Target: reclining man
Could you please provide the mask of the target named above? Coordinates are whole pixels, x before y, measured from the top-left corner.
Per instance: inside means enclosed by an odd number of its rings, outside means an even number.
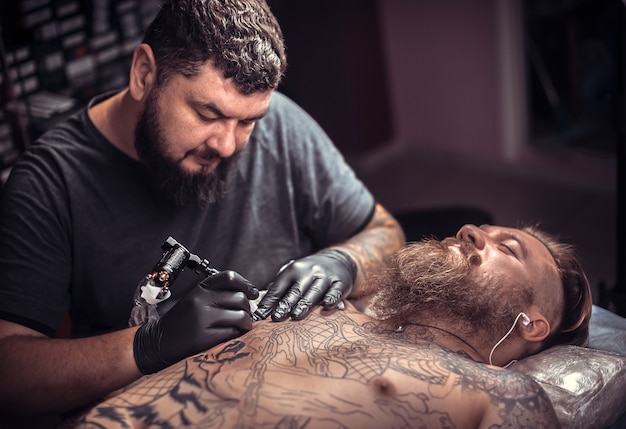
[[[433,239],[407,244],[375,281],[384,285],[369,303],[347,302],[345,310],[316,310],[302,321],[277,324],[264,320],[243,336],[182,361],[96,406],[81,418],[79,427],[132,427],[138,423],[163,427],[179,427],[186,424],[205,428],[262,427],[316,428],[343,427],[367,428],[394,427],[462,428],[511,427],[559,427],[552,405],[540,386],[528,377],[499,367],[557,344],[586,344],[592,303],[589,284],[571,248],[533,227],[521,229],[466,225],[455,236],[439,242]]]

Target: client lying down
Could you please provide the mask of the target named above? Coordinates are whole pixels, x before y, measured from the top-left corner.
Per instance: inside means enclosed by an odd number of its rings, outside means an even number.
[[[588,282],[570,247],[537,230],[465,225],[454,238],[409,243],[395,255],[388,269],[373,280],[385,284],[369,302],[347,302],[344,310],[325,312],[317,308],[305,320],[277,323],[262,321],[241,337],[184,360],[133,385],[125,391],[95,406],[80,418],[77,428],[114,427],[293,428],[337,428],[426,427],[430,428],[559,427],[553,407],[542,388],[528,376],[501,368],[556,344],[585,344],[592,304]]]

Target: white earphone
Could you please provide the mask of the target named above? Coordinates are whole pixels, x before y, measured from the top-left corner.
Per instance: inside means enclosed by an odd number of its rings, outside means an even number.
[[[493,347],[489,355],[489,363],[493,365],[492,357],[495,350],[511,333],[515,327],[515,326],[520,318],[522,321],[522,326],[526,326],[530,325],[531,321],[528,315],[524,312],[520,312],[515,319],[512,326],[508,331]],[[516,360],[511,361],[503,367],[506,368],[516,362]]]
[[[522,312],[523,313],[520,313],[522,321],[522,325],[527,326],[531,323],[531,321],[527,314]]]

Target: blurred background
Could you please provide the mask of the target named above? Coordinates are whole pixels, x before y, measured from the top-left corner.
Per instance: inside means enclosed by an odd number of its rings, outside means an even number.
[[[322,0],[313,2],[268,0],[282,26],[288,49],[289,66],[281,90],[305,108],[322,126],[379,201],[393,213],[420,224],[411,240],[426,234],[453,234],[463,223],[486,218],[499,225],[518,226],[534,223],[577,247],[594,291],[595,303],[626,316],[626,259],[624,153],[626,122],[626,7],[621,0]],[[18,0],[0,2],[0,166],[3,181],[16,158],[42,132],[78,109],[95,94],[126,85],[129,60],[145,26],[158,10],[158,0]]]

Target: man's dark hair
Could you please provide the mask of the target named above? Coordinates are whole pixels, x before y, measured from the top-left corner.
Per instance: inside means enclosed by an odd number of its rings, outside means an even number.
[[[149,45],[153,51],[157,66],[157,84],[163,84],[176,72],[188,77],[193,77],[199,72],[199,68],[208,61],[224,73],[224,78],[233,78],[239,90],[245,94],[277,89],[287,65],[282,32],[275,17],[264,0],[168,0],[163,3],[159,12],[144,34],[143,42]]]
[[[592,310],[592,294],[588,280],[577,257],[574,247],[566,243],[560,242],[557,237],[551,235],[541,230],[536,226],[527,226],[521,229],[535,237],[545,245],[554,259],[558,270],[563,290],[564,303],[561,315],[561,320],[557,329],[553,331],[543,345],[542,350],[556,344],[572,344],[582,346],[588,345],[589,323]]]

